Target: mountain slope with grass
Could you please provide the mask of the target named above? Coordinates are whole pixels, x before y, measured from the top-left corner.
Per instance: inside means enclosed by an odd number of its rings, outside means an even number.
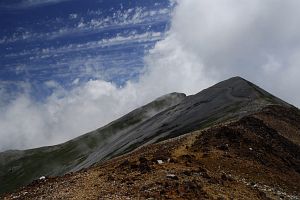
[[[54,146],[22,151],[9,151],[0,153],[0,193],[10,192],[33,181],[38,179],[43,176],[61,176],[68,173],[72,173],[116,157],[132,151],[138,148],[182,135],[191,132],[204,129],[222,123],[235,121],[251,114],[256,113],[271,105],[277,105],[289,109],[294,107],[277,98],[253,84],[239,77],[235,77],[219,83],[192,96],[185,96],[184,94],[174,93],[164,96],[148,104],[99,129],[81,136],[65,143]],[[298,140],[296,136],[292,135],[289,139]]]
[[[38,180],[12,194],[7,194],[4,199],[246,199],[250,200],[259,199],[289,199],[293,200],[300,199],[300,112],[296,108],[277,105],[269,105],[261,110],[236,120],[216,125],[157,143],[146,145],[134,151],[101,163],[87,169],[65,175],[61,177],[47,177],[42,180]]]
[[[177,104],[185,98],[185,94],[173,93],[162,97],[142,107],[137,109],[115,121],[101,128],[81,136],[65,143],[53,146],[27,150],[23,151],[12,150],[0,153],[0,193],[10,191],[20,186],[25,185],[42,176],[55,176],[62,175],[68,172],[75,171],[84,167],[89,166],[96,162],[86,161],[89,156],[97,152],[102,148],[109,146],[111,141],[119,137],[160,112]],[[84,161],[85,165],[82,164]]]

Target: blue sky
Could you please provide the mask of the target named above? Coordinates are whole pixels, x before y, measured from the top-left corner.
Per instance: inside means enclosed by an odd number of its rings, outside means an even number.
[[[55,144],[63,142],[98,128],[147,103],[162,95],[172,92],[183,92],[189,95],[194,94],[218,82],[233,76],[241,76],[288,102],[300,107],[299,79],[300,71],[300,0],[294,0],[169,0],[2,0],[0,6],[0,150],[15,149],[23,149]]]
[[[145,1],[137,0],[132,1],[114,0],[24,0],[7,1],[0,2],[0,61],[1,65],[0,72],[0,83],[1,89],[6,91],[13,98],[14,93],[29,87],[33,97],[39,100],[43,99],[52,92],[51,84],[56,83],[65,88],[69,88],[81,82],[85,82],[91,79],[101,79],[122,85],[128,80],[137,78],[144,65],[143,61],[144,55],[157,41],[162,39],[169,26],[172,6],[168,0],[149,0]]]

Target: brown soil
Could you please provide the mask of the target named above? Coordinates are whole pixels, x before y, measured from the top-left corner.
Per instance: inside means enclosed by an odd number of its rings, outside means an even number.
[[[300,199],[300,117],[298,109],[271,106],[256,114],[245,117],[237,121],[220,125],[155,144],[145,146],[135,151],[84,170],[61,177],[48,177],[44,180],[38,180],[14,193],[5,195],[4,199],[217,199]],[[160,160],[164,163],[159,164]]]

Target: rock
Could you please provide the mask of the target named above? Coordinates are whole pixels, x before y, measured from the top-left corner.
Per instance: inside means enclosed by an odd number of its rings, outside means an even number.
[[[202,158],[206,158],[209,157],[209,153],[203,153]]]
[[[144,157],[140,157],[139,160],[140,163],[145,163],[149,161]]]
[[[223,144],[217,147],[219,150],[225,151],[228,151],[229,150],[228,145],[229,144],[225,145]]]
[[[204,178],[208,179],[212,179],[211,178],[208,174],[207,172],[201,172],[201,176]]]
[[[131,170],[135,170],[139,169],[139,165],[135,164],[130,164],[130,168]]]
[[[129,167],[130,166],[130,162],[127,160],[124,161],[118,166],[123,169]]]
[[[258,190],[258,195],[260,199],[268,199],[266,193],[265,193],[262,191]]]
[[[140,163],[138,167],[140,172],[142,173],[146,173],[151,171],[151,168],[148,164],[147,158],[146,160],[144,159],[141,161],[140,159]]]
[[[192,174],[192,172],[190,171],[184,171],[183,174],[187,176],[191,176]]]
[[[183,160],[187,163],[191,163],[195,160],[195,156],[193,155],[183,155],[179,157],[179,158]]]
[[[170,158],[170,156],[168,155],[157,155],[153,158],[157,161],[158,160],[162,160],[163,162],[167,162]]]
[[[135,183],[131,181],[130,181],[125,184],[129,185],[133,185]]]
[[[163,164],[164,162],[161,160],[157,160],[158,165],[159,164]]]
[[[222,174],[221,177],[222,180],[226,181],[227,180],[227,176],[224,174]]]
[[[224,173],[221,175],[221,179],[224,181],[233,181],[233,178],[229,176]]]
[[[114,181],[115,179],[112,175],[108,175],[107,180],[108,181]]]
[[[178,163],[178,161],[172,158],[171,157],[169,162],[172,163]]]
[[[151,168],[147,165],[144,165],[140,166],[140,172],[142,173],[146,173],[151,171]]]
[[[167,174],[166,177],[174,180],[179,180],[179,178],[174,174]]]

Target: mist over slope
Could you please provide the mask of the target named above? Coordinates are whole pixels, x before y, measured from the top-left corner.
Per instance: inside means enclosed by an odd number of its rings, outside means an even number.
[[[114,1],[105,0],[105,13],[108,13],[107,22],[100,24],[107,18],[97,11],[97,6],[93,6],[87,18],[84,13],[73,11],[69,6],[70,12],[60,12],[62,19],[67,19],[67,25],[56,19],[56,10],[64,9],[60,5],[71,4],[78,1],[55,1],[51,6],[52,10],[44,6],[45,15],[49,10],[54,22],[44,21],[40,24],[52,24],[46,28],[51,29],[48,35],[58,37],[58,42],[63,38],[67,38],[75,32],[86,34],[77,45],[61,45],[57,48],[42,48],[22,53],[23,48],[18,52],[12,52],[15,48],[7,51],[4,44],[2,49],[10,61],[18,61],[15,65],[2,68],[2,73],[22,75],[35,70],[34,65],[43,66],[45,73],[61,71],[56,74],[45,75],[33,73],[30,78],[20,82],[2,81],[0,96],[1,113],[0,118],[0,151],[11,149],[24,149],[61,143],[104,125],[143,105],[164,94],[176,91],[189,95],[194,94],[214,83],[236,75],[242,76],[266,89],[277,96],[299,107],[300,97],[294,91],[298,90],[300,31],[298,6],[300,1],[294,0],[239,1],[233,0],[192,0],[178,1],[170,7],[168,1],[158,1],[163,5],[155,7],[154,1],[137,1],[139,6],[131,8],[124,4],[124,10],[118,10],[121,6]],[[109,27],[115,26],[121,35],[112,34],[105,38],[87,37],[91,30],[99,31],[103,29],[102,25]],[[26,34],[26,26],[19,35],[15,34],[20,43],[32,39],[34,35]],[[107,55],[99,56],[104,45],[111,45],[114,53],[111,58]],[[47,94],[42,102],[36,100],[32,94]],[[13,91],[17,91],[9,105],[3,104]],[[40,75],[46,80],[42,83],[29,81]],[[107,61],[115,66],[106,70],[101,61]],[[129,31],[132,26],[142,31],[135,34]],[[38,45],[42,36],[47,36],[47,32],[38,34]],[[62,83],[54,78],[48,79],[53,76],[62,79],[67,82]],[[140,9],[145,2],[151,9]],[[36,85],[43,86],[38,92],[34,92]],[[14,39],[14,34],[2,33],[10,36],[7,40]],[[5,90],[10,85],[19,89],[13,90]],[[41,61],[50,61],[55,63],[50,66]],[[115,6],[119,7],[112,12],[108,9]],[[139,52],[131,51],[125,48],[135,50],[139,46]],[[79,11],[90,5],[86,3]],[[4,17],[3,19],[11,20],[16,18]],[[20,1],[5,1],[14,4]],[[32,1],[22,0],[22,2],[34,3]],[[28,15],[32,13],[30,9],[26,11]],[[147,30],[149,25],[155,30]],[[138,55],[138,67],[135,61]],[[71,80],[66,80],[69,74]],[[33,8],[39,10],[41,6]],[[131,66],[135,69],[123,67]],[[145,52],[144,45],[148,46]],[[6,42],[2,37],[1,42]],[[57,53],[59,58],[54,57]],[[72,73],[68,74],[71,68]]]
[[[194,130],[173,138],[173,134],[178,135],[178,130],[170,135],[171,139],[165,137],[163,141],[144,145],[128,153],[96,164],[83,170],[58,177],[44,177],[14,192],[5,195],[5,199],[81,199],[203,199],[217,199],[274,200],[281,199],[294,200],[300,198],[300,136],[300,110],[286,103],[267,93],[251,83],[235,78],[235,80],[222,82],[204,91],[198,96],[198,100],[205,97],[219,96],[215,99],[209,99],[217,105],[217,102],[226,102],[226,98],[221,98],[224,91],[229,100],[236,101],[233,108],[229,110],[224,107],[217,111],[229,114],[230,118],[226,120],[219,115],[216,121],[220,120],[224,123],[206,122],[200,126],[195,127],[195,121],[189,120],[195,114],[199,115],[196,107],[200,104],[210,106],[208,102],[199,101],[196,106],[181,113],[189,118],[176,116],[176,107],[184,107],[188,98],[192,106],[196,97],[184,97],[180,103],[163,111],[168,113],[171,119],[170,110],[175,114],[173,121],[178,122],[179,118],[183,126],[189,125],[190,130]],[[240,109],[238,101],[242,98],[253,99]],[[153,127],[152,119],[159,116],[152,116],[146,124]],[[169,131],[162,126],[160,134],[164,135]],[[212,112],[212,116],[216,115]]]
[[[153,143],[207,127],[219,123],[237,119],[249,114],[260,110],[268,105],[275,104],[290,107],[290,105],[272,95],[253,84],[239,77],[235,77],[219,83],[192,96],[186,96],[180,93],[172,93],[159,98],[151,103],[144,106],[101,128],[81,136],[59,145],[22,151],[8,151],[0,154],[0,176],[1,192],[6,192],[28,183],[42,176],[53,176],[62,175],[69,172],[77,171],[83,168],[89,167],[97,162],[104,161],[131,151],[144,145]]]

